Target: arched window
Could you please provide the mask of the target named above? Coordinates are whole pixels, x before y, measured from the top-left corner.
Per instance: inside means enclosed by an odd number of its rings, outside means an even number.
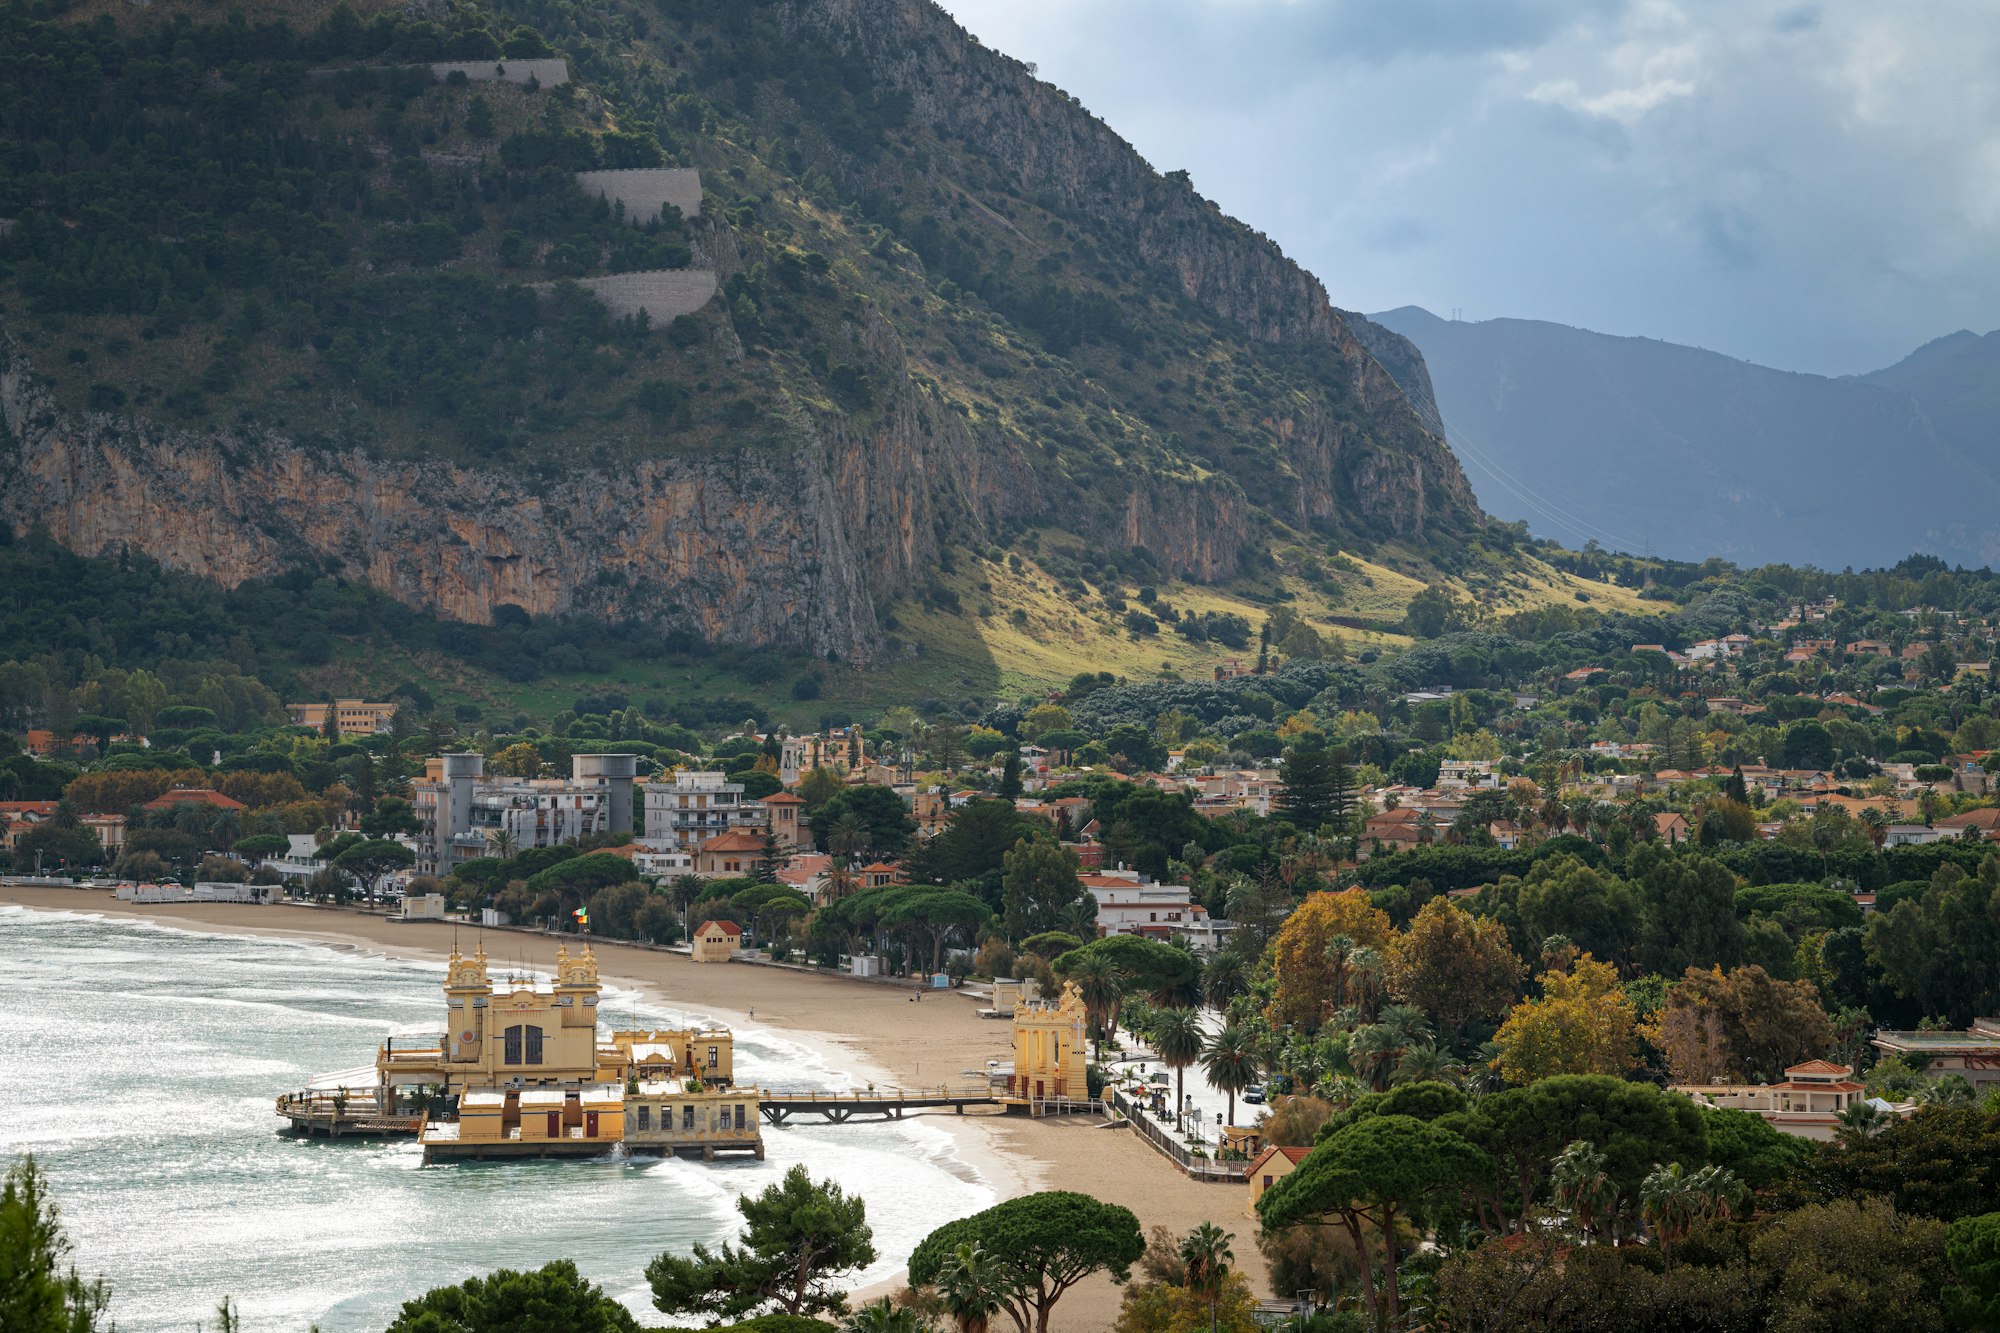
[[[528,1065],[540,1065],[543,1061],[543,1029],[538,1026],[516,1024],[504,1030],[504,1063],[509,1066]]]

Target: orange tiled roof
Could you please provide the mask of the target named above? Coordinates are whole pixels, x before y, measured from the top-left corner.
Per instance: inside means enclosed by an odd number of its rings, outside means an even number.
[[[178,788],[165,793],[146,804],[145,809],[168,809],[181,804],[198,804],[224,810],[242,810],[247,808],[244,804],[211,789],[197,788]]]
[[[702,843],[699,848],[701,854],[716,852],[741,852],[762,851],[764,843],[760,837],[740,829],[732,829],[716,835]]]

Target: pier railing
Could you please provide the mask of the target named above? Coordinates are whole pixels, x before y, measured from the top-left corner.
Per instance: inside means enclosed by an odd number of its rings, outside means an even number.
[[[1248,1179],[1249,1162],[1220,1160],[1197,1154],[1148,1114],[1140,1104],[1120,1090],[1111,1091],[1111,1102],[1124,1116],[1135,1132],[1156,1150],[1173,1161],[1186,1174],[1195,1179],[1224,1183],[1242,1183]]]

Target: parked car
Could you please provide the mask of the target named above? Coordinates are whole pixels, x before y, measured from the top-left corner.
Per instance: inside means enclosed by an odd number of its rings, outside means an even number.
[[[1242,1095],[1244,1102],[1251,1104],[1263,1104],[1266,1099],[1266,1090],[1263,1084],[1253,1084],[1246,1088]]]

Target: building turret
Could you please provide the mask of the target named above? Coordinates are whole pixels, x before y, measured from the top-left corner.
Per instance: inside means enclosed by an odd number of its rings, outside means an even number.
[[[454,944],[448,963],[447,975],[444,987],[450,1028],[446,1035],[447,1059],[453,1062],[478,1061],[485,1032],[487,1011],[491,993],[486,954],[482,945],[472,958],[463,957]]]
[[[601,991],[597,960],[586,941],[581,954],[571,957],[565,945],[559,943],[555,967],[555,1006],[561,1010],[561,1025],[566,1028],[595,1027],[597,1007]]]

